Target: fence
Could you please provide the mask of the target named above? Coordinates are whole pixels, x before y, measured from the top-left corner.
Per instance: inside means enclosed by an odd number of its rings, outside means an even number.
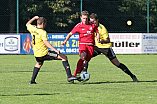
[[[31,18],[36,15],[43,16],[48,20],[48,23],[46,29],[49,33],[66,33],[70,31],[79,21],[80,23],[80,19],[79,17],[82,10],[86,10],[90,13],[97,13],[99,17],[99,21],[106,26],[106,27],[110,33],[124,33],[128,32],[133,33],[155,33],[157,30],[157,1],[155,0],[150,0],[152,1],[146,0],[2,0],[0,6],[0,16],[1,24],[0,33],[27,33],[28,31],[26,30],[25,23]],[[131,25],[127,25],[127,20],[130,20],[132,24]],[[32,23],[35,24],[35,22]]]

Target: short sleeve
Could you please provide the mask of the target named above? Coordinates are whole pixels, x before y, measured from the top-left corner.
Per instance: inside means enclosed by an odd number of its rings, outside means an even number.
[[[78,25],[76,25],[71,31],[72,34],[74,34],[78,32]]]
[[[105,39],[109,38],[109,35],[107,30],[103,25],[102,28],[99,33],[101,33],[103,37],[103,39]]]
[[[35,31],[37,29],[36,26],[30,24],[27,26],[27,30],[31,33]]]

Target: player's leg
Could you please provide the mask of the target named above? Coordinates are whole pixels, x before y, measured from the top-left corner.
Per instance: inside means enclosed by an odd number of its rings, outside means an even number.
[[[37,62],[33,70],[33,72],[31,80],[29,83],[30,84],[36,84],[35,80],[42,65],[43,65],[43,61],[39,62]],[[37,61],[39,60],[37,59],[36,59]]]
[[[61,53],[60,53],[56,59],[61,60],[62,60],[63,67],[65,68],[66,72],[68,77],[69,77],[73,76],[71,74],[70,66],[68,62],[67,56]]]
[[[86,55],[87,55],[85,51],[81,50],[79,51],[80,57],[79,61],[78,59],[77,67],[75,71],[74,76],[75,76],[80,73],[81,73],[83,66],[84,60],[85,62]]]
[[[72,76],[69,63],[66,55],[65,55],[61,53],[60,53],[57,58],[57,59],[61,59],[62,60],[62,64],[65,69],[68,79],[69,78]]]
[[[65,68],[68,78],[72,76],[71,73],[70,66],[67,59],[67,56],[63,54],[62,53],[58,54],[54,51],[49,51],[45,60],[62,60],[63,67]]]
[[[67,56],[61,53],[60,53],[57,58],[57,59],[61,59],[62,61],[63,66],[65,69],[68,79],[69,82],[73,80],[79,79],[77,78],[72,76],[69,63],[68,62]]]
[[[101,54],[101,52],[97,46],[94,46],[94,52],[92,56],[92,57],[96,57],[97,55]],[[83,72],[87,72],[88,66],[88,61],[84,62],[83,71],[82,69]]]
[[[83,72],[87,72],[88,66],[88,62],[86,61],[84,61],[83,65],[84,63],[83,68],[82,72],[83,70]]]
[[[127,67],[123,64],[119,62],[117,58],[115,58],[111,60],[112,63],[123,71],[127,74],[131,76],[132,78],[133,76],[133,75]]]
[[[128,66],[126,66],[122,63],[119,62],[117,58],[115,58],[111,60],[112,63],[123,71],[127,74],[130,75],[130,76],[133,80],[134,82],[138,82],[138,80],[135,75],[133,75],[129,69],[126,67]]]
[[[77,67],[74,73],[74,77],[75,76],[78,74],[80,74],[83,67],[83,64],[85,60],[87,53],[87,51],[86,46],[88,45],[80,44],[79,47],[79,54],[80,58],[77,63]]]
[[[48,51],[52,54],[49,54],[52,56],[48,56],[51,58],[49,59],[62,60],[63,68],[64,66],[68,79],[67,79],[70,83],[70,81],[80,79],[77,77],[72,76],[69,63],[68,62],[67,56],[63,54],[62,53],[58,54],[57,53],[53,51]]]
[[[116,56],[113,50],[111,49],[113,48],[108,48],[108,50],[107,55],[106,55],[113,64],[119,68],[124,72],[129,75],[130,75],[130,76],[133,80],[134,82],[138,82],[138,81],[135,75],[134,76],[131,72],[124,64],[120,63],[116,57]]]
[[[86,52],[87,54],[86,54],[86,57],[83,63],[85,62],[87,62],[86,64],[87,65],[89,61],[90,61],[93,55],[94,52],[94,46],[86,46],[87,49]],[[80,74],[82,70],[85,68],[83,68],[80,70]],[[82,79],[79,79],[78,81],[82,81]],[[88,66],[86,66],[86,68],[88,68]],[[87,72],[87,70],[85,70]],[[85,67],[85,66],[84,66]]]

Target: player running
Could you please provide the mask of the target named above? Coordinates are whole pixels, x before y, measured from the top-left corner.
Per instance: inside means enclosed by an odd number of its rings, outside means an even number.
[[[73,34],[78,33],[79,33],[79,53],[80,59],[78,60],[77,67],[75,71],[74,75],[75,77],[77,73],[78,75],[82,70],[83,66],[83,62],[89,62],[92,56],[94,51],[95,39],[95,32],[97,35],[97,42],[99,42],[99,36],[101,35],[99,35],[97,27],[95,23],[90,21],[88,21],[89,15],[88,11],[82,11],[80,18],[81,18],[82,22],[78,23],[66,37],[66,38],[62,44],[60,45],[65,45],[68,40]]]
[[[101,54],[101,53],[105,55],[112,63],[123,71],[127,74],[130,75],[130,76],[133,80],[133,82],[138,82],[138,80],[135,75],[133,75],[130,71],[124,64],[120,63],[116,57],[116,56],[113,50],[112,49],[111,45],[112,47],[112,45],[110,41],[109,35],[107,30],[103,25],[98,22],[98,18],[97,14],[93,13],[90,16],[90,21],[91,21],[95,22],[98,27],[99,32],[100,36],[100,41],[99,43],[96,39],[95,42],[96,44],[94,48],[94,52],[93,57],[94,57]],[[83,71],[87,71],[88,66],[88,62],[87,62],[83,69]]]
[[[34,16],[33,18],[26,23],[27,30],[31,33],[33,44],[32,43],[33,47],[34,55],[36,59],[37,62],[34,68],[32,77],[30,82],[28,83],[31,84],[36,84],[35,80],[40,69],[44,62],[44,61],[49,60],[62,60],[62,63],[64,67],[68,78],[68,82],[72,82],[71,81],[79,79],[78,77],[72,76],[69,64],[67,58],[67,56],[61,53],[57,50],[48,42],[47,33],[44,29],[46,25],[47,21],[44,17],[42,17]],[[34,21],[37,20],[37,26],[33,25],[30,24]],[[49,47],[52,50],[48,50]]]

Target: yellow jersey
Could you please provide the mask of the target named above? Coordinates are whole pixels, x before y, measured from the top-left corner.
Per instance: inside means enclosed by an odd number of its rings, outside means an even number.
[[[45,56],[48,52],[48,47],[44,44],[44,40],[48,40],[47,36],[47,32],[45,30],[41,29],[39,29],[34,25],[29,24],[27,27],[27,29],[31,34],[32,38],[32,42],[34,54],[35,57],[40,57]]]
[[[109,38],[109,35],[107,30],[103,25],[99,23],[98,29],[100,36],[100,42],[102,39],[106,39]],[[112,44],[110,43],[112,42],[108,43],[103,43],[105,44],[98,43],[97,38],[96,36],[95,39],[95,45],[99,48],[110,48]]]

